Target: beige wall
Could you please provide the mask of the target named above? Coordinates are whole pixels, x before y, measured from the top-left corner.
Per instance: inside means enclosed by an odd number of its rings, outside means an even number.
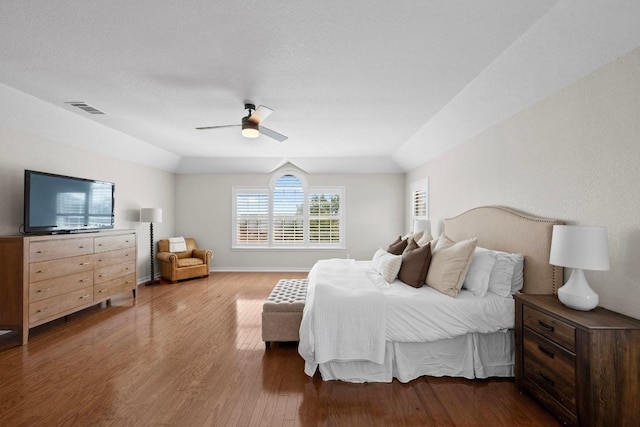
[[[611,268],[608,272],[586,272],[587,280],[600,296],[600,305],[640,319],[640,77],[640,48],[604,67],[596,72],[407,174],[407,185],[426,176],[430,177],[430,212],[435,232],[440,231],[443,219],[479,205],[503,205],[541,216],[560,218],[570,224],[607,226],[609,233]]]
[[[344,186],[346,195],[346,250],[284,250],[258,251],[231,249],[232,211],[232,186],[268,186],[271,175],[227,174],[212,175],[177,175],[176,180],[176,234],[196,237],[200,246],[213,249],[214,253],[212,264],[214,270],[277,270],[286,271],[307,270],[319,259],[337,257],[341,258],[370,259],[377,248],[388,245],[399,234],[404,232],[402,224],[405,213],[404,174],[352,175],[315,175],[307,177],[309,186]]]
[[[174,214],[174,174],[97,154],[12,129],[0,127],[0,201],[0,235],[17,235],[23,220],[23,192],[24,170],[29,169],[53,173],[114,182],[116,186],[115,215],[115,227],[121,229],[134,229],[138,231],[138,281],[148,277],[150,273],[149,225],[138,223],[140,207],[163,207],[164,220],[162,224],[154,225],[154,236],[169,236],[173,234]]]

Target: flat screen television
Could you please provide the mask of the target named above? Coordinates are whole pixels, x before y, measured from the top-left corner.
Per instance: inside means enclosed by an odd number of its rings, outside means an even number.
[[[115,183],[107,182],[34,171],[25,169],[24,192],[24,233],[43,234],[70,233],[114,228]]]

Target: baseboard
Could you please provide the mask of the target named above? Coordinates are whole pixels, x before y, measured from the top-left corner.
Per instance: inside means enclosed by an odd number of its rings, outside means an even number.
[[[309,268],[291,267],[288,268],[286,267],[228,267],[216,267],[210,269],[210,272],[292,272],[309,273]]]

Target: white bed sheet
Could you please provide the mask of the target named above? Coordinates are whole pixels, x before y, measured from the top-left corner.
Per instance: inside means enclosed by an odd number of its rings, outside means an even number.
[[[409,371],[422,372],[415,360],[408,364],[401,363],[414,346],[409,344],[428,343],[452,339],[474,345],[474,335],[506,331],[514,326],[514,299],[490,295],[479,298],[464,289],[457,298],[452,298],[426,286],[418,289],[397,281],[389,285],[372,268],[369,261],[325,260],[315,265],[310,273],[308,295],[301,326],[299,352],[305,360],[305,373],[313,376],[319,364],[324,379],[338,379],[358,381],[391,381],[385,378],[390,374],[399,378],[416,378],[403,371],[405,364]],[[318,276],[329,282],[339,275],[336,271],[318,273],[319,264],[322,269],[336,267],[349,270],[340,286],[350,286],[349,282],[354,280],[363,281],[343,291],[342,296],[349,302],[341,301],[338,305],[326,301],[316,302],[316,297],[322,299],[328,294],[326,289],[316,294],[316,280]],[[368,305],[377,309],[363,317],[365,310],[356,312],[363,322],[356,328],[345,327],[354,323],[354,311],[349,311],[349,304],[359,301],[356,294],[362,290]],[[442,375],[476,377],[478,369],[473,363],[475,349],[471,355],[471,363],[445,368]],[[367,341],[366,350],[358,352],[356,342],[362,343],[363,337],[374,337],[375,345]],[[357,375],[342,376],[338,371],[347,370],[341,374],[356,373],[362,368],[370,374],[360,379]],[[429,369],[429,375],[439,375],[437,370]],[[450,351],[446,357],[452,361],[456,359]],[[330,283],[331,293],[337,292]],[[374,305],[371,298],[379,298]],[[325,311],[317,314],[316,309]],[[343,346],[349,351],[341,350]]]

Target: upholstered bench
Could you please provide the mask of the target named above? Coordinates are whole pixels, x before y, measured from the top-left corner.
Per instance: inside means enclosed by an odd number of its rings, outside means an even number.
[[[299,332],[307,291],[308,279],[281,279],[276,285],[263,305],[262,320],[262,338],[267,348],[269,348],[271,342],[277,341],[281,342],[292,341],[299,341]]]

